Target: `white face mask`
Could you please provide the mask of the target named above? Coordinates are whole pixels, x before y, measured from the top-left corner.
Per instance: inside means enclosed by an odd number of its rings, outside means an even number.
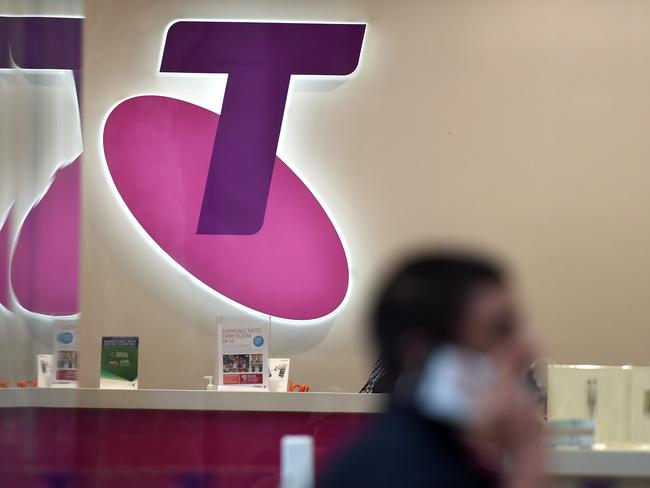
[[[496,380],[496,369],[491,359],[484,355],[467,351],[452,345],[446,345],[432,351],[428,358],[416,388],[415,395],[415,405],[421,414],[429,418],[450,424],[460,428],[470,428],[478,423],[481,413],[481,400],[484,394],[492,388]]]

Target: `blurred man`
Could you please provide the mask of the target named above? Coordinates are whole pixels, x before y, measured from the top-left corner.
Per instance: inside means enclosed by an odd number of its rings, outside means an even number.
[[[320,481],[319,487],[503,487],[531,488],[541,486],[541,421],[524,377],[533,357],[533,351],[525,329],[518,316],[515,294],[503,270],[496,264],[476,257],[454,254],[432,254],[409,260],[394,273],[381,291],[374,313],[373,325],[387,377],[396,379],[392,390],[390,411],[335,463]],[[509,467],[501,470],[504,457]]]

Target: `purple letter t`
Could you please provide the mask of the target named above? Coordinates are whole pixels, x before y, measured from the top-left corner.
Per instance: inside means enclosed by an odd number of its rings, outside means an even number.
[[[318,24],[181,21],[171,26],[166,39],[161,68],[162,72],[207,73],[225,73],[229,75],[218,129],[214,144],[197,230],[199,234],[247,235],[257,233],[263,224],[275,158],[291,75],[347,75],[357,69],[365,30],[364,24]]]

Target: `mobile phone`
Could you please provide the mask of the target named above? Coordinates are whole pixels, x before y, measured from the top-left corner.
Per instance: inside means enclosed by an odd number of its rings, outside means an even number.
[[[417,385],[415,393],[415,403],[420,413],[432,419],[453,425],[460,428],[469,428],[479,421],[481,413],[481,399],[494,385],[496,381],[496,368],[490,358],[485,355],[465,350],[453,345],[446,345],[436,349],[430,354]]]

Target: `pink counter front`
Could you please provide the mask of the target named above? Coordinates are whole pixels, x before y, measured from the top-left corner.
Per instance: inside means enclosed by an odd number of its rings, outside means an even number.
[[[280,438],[288,434],[306,434],[314,436],[317,468],[321,469],[336,452],[362,430],[375,414],[381,411],[385,399],[380,395],[317,393],[248,393],[144,390],[134,391],[89,390],[6,390],[0,391],[0,487],[63,487],[236,487],[276,488],[279,482]]]

